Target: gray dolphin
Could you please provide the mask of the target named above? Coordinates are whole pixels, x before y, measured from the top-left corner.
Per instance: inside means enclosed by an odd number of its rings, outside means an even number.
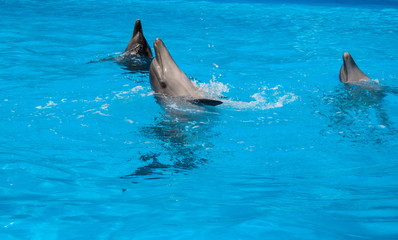
[[[366,80],[370,80],[370,78],[362,72],[356,64],[354,60],[351,55],[347,52],[345,52],[342,57],[343,59],[343,63],[340,70],[339,78],[341,82],[346,83],[354,83],[360,81]]]
[[[91,61],[87,63],[95,63],[112,60],[116,61],[119,64],[125,66],[129,70],[134,71],[148,71],[152,58],[152,53],[151,49],[144,36],[141,22],[138,18],[135,23],[133,34],[124,52],[119,55],[119,56],[107,58],[96,61]]]
[[[147,58],[151,58],[152,57],[152,53],[151,49],[144,36],[141,22],[138,18],[135,22],[135,24],[133,34],[125,50],[121,55],[123,57]]]
[[[151,49],[144,36],[141,22],[138,18],[135,23],[133,34],[124,52],[115,58],[118,64],[125,66],[129,70],[134,72],[139,71],[148,71],[152,58],[152,53]]]
[[[204,93],[196,86],[188,78],[185,74],[177,65],[171,56],[168,50],[161,39],[157,38],[154,43],[154,47],[156,56],[152,61],[150,68],[150,80],[151,86],[154,92],[158,94],[161,94],[172,97],[179,97],[191,102],[196,103],[214,106],[222,104],[222,101],[217,100],[207,99]]]

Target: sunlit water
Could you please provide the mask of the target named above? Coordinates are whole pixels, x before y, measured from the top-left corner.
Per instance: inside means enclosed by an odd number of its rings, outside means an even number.
[[[313,4],[244,2],[210,1],[3,1],[0,8],[0,239],[288,239],[398,239],[398,67],[398,12],[396,1],[380,2],[376,5],[317,3]],[[138,18],[142,20],[145,36],[151,44],[158,37],[163,40],[177,63],[190,78],[207,93],[224,101],[223,105],[206,108],[169,101],[159,104],[151,91],[148,73],[130,71],[112,61],[90,63],[122,52],[131,36],[134,22]],[[361,69],[373,80],[376,90],[360,86],[346,86],[339,82],[338,75],[344,51],[349,51]]]

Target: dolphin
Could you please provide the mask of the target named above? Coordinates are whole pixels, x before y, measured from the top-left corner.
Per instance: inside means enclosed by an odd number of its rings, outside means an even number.
[[[138,18],[135,23],[133,34],[124,52],[118,56],[113,59],[119,64],[125,66],[129,70],[134,72],[139,71],[148,71],[152,58],[152,53],[151,49],[144,36],[141,22]],[[107,60],[113,60],[112,59],[104,59]]]
[[[341,82],[346,83],[354,83],[359,81],[370,80],[370,78],[362,72],[356,64],[354,60],[351,55],[347,52],[345,52],[342,57],[343,59],[343,63],[340,70],[339,78]]]
[[[150,58],[152,57],[152,53],[151,49],[144,36],[141,22],[138,18],[135,22],[134,31],[133,29],[133,34],[125,50],[121,55],[122,57],[135,58]]]
[[[215,106],[223,103],[221,101],[206,98],[205,94],[191,81],[188,78],[182,70],[177,65],[171,56],[168,50],[161,39],[157,38],[154,43],[154,47],[156,56],[152,61],[150,67],[150,82],[152,89],[155,93],[171,97],[177,97],[188,101],[194,103]]]
[[[125,66],[129,70],[134,71],[132,72],[139,71],[148,71],[149,69],[152,58],[152,53],[151,49],[144,36],[141,21],[138,19],[136,19],[133,34],[124,52],[117,56],[89,62],[87,63],[96,63],[106,61],[111,61],[109,60],[115,61],[119,64]]]

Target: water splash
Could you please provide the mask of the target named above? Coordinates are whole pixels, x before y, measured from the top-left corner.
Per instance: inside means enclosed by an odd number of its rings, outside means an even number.
[[[249,102],[241,101],[230,101],[232,100],[225,101],[225,103],[235,108],[242,109],[251,109],[264,110],[282,107],[287,104],[297,100],[298,97],[292,93],[288,93],[284,95],[276,97],[276,101],[268,101],[266,94],[266,92],[262,91],[263,92],[253,94],[251,97],[255,99],[254,100]]]
[[[139,93],[142,97],[152,95],[152,92],[146,93],[144,87],[140,86],[136,86],[132,88],[127,90],[116,91],[112,92],[115,94],[114,99],[127,99],[133,97],[137,97],[135,96]]]
[[[294,102],[299,97],[292,93],[284,91],[282,85],[278,85],[270,88],[268,87],[262,87],[260,92],[252,94],[250,97],[254,99],[253,101],[240,101],[228,99],[223,99],[224,105],[232,106],[233,108],[240,109],[250,109],[263,110],[282,107],[287,104]],[[223,98],[223,93],[228,93],[230,89],[229,86],[222,83],[211,80],[209,83],[201,83],[197,84],[200,89],[209,97],[218,99]]]
[[[224,95],[222,94],[225,93],[229,92],[229,88],[228,85],[223,84],[223,83],[212,80],[211,79],[209,83],[199,83],[195,82],[195,83],[199,88],[201,90],[205,93],[206,97],[212,98],[216,98],[217,99]]]

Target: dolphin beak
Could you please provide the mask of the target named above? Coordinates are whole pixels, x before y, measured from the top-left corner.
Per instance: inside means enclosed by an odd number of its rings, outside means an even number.
[[[142,25],[140,20],[138,18],[135,23],[133,35],[134,37],[139,31],[142,35],[143,32],[142,29]]]
[[[162,40],[158,38],[157,37],[154,43],[155,54],[156,54],[155,58],[156,58],[158,63],[161,70],[162,72],[163,70],[163,63],[161,53],[161,49],[160,51]],[[159,75],[158,77],[160,77]]]
[[[156,38],[155,43],[154,41],[154,46],[156,57],[159,59],[157,60],[161,60],[161,49],[164,45],[161,39],[160,38]]]
[[[348,67],[355,67],[357,66],[354,60],[351,55],[347,52],[346,51],[343,55],[343,61],[345,66]]]
[[[160,51],[159,50],[160,46],[162,42],[163,41],[159,38],[156,38],[155,42],[154,40],[154,46],[156,53],[156,55],[158,55]]]
[[[345,62],[351,58],[352,58],[350,54],[348,52],[344,52],[343,57],[343,61]]]

